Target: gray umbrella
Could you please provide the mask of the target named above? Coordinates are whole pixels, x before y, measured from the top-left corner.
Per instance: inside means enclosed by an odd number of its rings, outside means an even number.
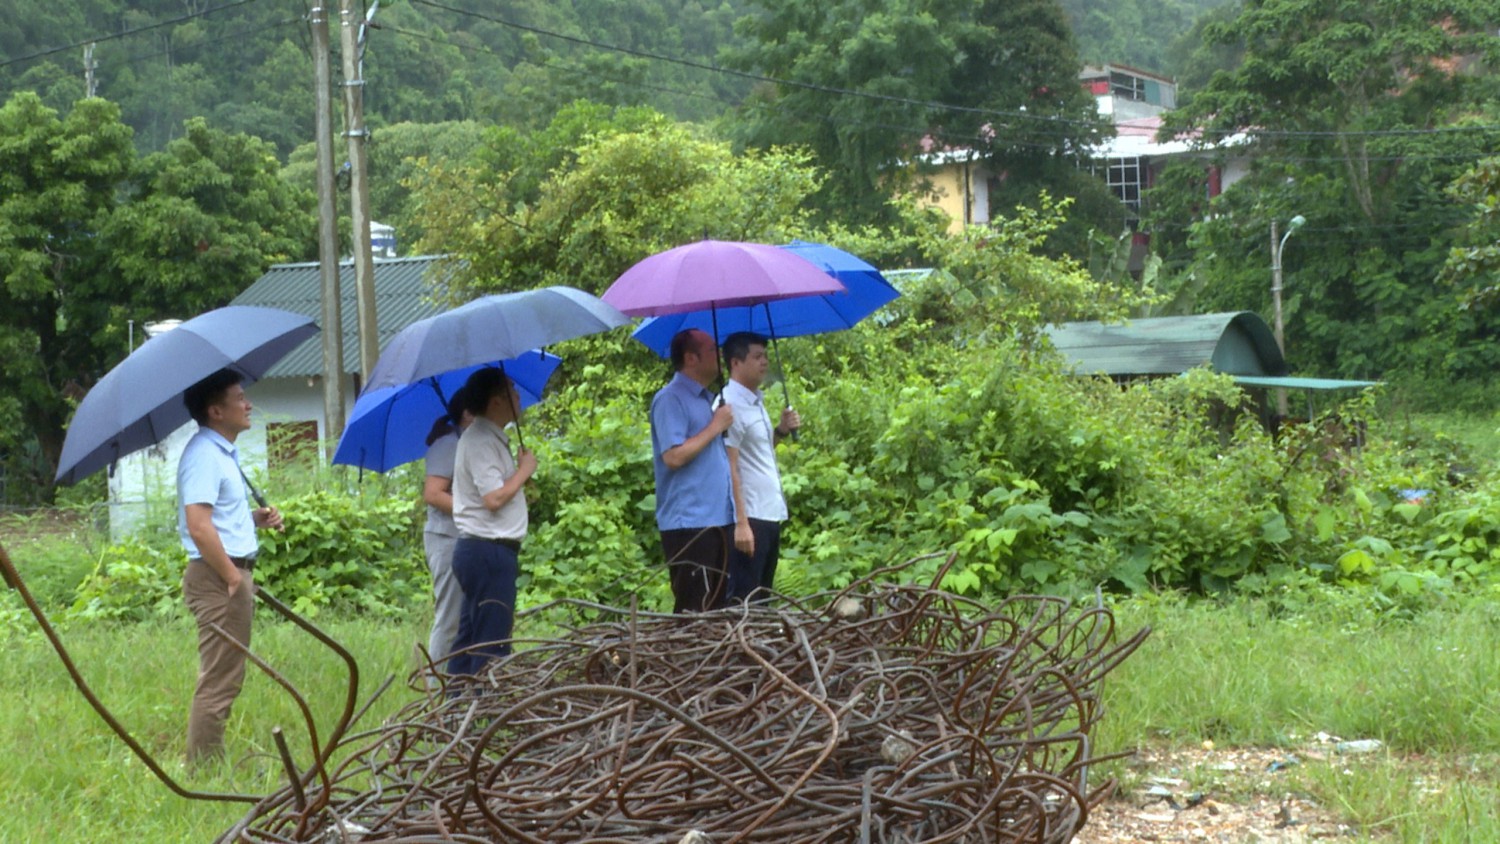
[[[68,485],[118,460],[123,456],[159,442],[191,419],[181,397],[184,390],[221,368],[238,370],[249,382],[257,379],[294,348],[319,330],[311,318],[271,307],[228,306],[202,314],[144,343],[101,379],[82,400],[68,428],[55,480]]]
[[[532,290],[485,296],[454,309],[413,323],[397,334],[381,354],[362,392],[413,383],[455,369],[516,357],[562,341],[608,330],[628,323],[630,319],[614,307],[588,293],[563,285]]]

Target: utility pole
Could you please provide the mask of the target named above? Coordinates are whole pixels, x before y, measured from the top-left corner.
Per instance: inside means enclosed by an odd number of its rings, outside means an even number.
[[[97,83],[95,75],[96,63],[94,59],[94,41],[85,45],[84,52],[85,87],[85,96],[91,98],[96,95]]]
[[[338,257],[337,212],[335,203],[330,44],[326,0],[311,0],[309,20],[312,35],[316,110],[315,130],[316,138],[319,250],[322,308],[322,337],[324,396],[324,439],[330,452],[343,430],[344,420],[342,325]]]
[[[361,384],[367,384],[379,354],[379,346],[371,242],[366,148],[367,132],[364,126],[362,60],[365,21],[356,17],[352,0],[340,0],[341,48],[344,82],[345,128],[351,172],[350,187],[350,203],[352,223],[353,265],[355,274],[361,372]],[[371,16],[379,5],[371,7]]]

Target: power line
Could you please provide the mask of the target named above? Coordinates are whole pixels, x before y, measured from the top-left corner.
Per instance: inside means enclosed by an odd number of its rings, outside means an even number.
[[[688,59],[660,54],[569,35],[531,25],[461,9],[430,0],[412,0],[413,4],[423,5],[452,13],[476,18],[500,25],[597,49],[621,53],[758,82],[768,83],[818,92],[976,115],[1045,122],[1090,128],[1100,125],[1093,121],[1034,114],[1024,111],[1009,111],[962,106],[935,101],[879,94],[772,77]]]
[[[917,106],[941,111],[1034,121],[1088,128],[1098,125],[1092,121],[1034,114],[1024,111],[1010,111],[962,106],[936,101],[886,95],[784,79],[744,71],[565,34],[537,26],[458,8],[432,0],[412,0],[413,3],[596,49],[621,53],[749,80],[823,93]],[[1258,129],[1253,132],[1258,137],[1327,139],[1390,137],[1475,133],[1500,133],[1500,125],[1470,125],[1419,129],[1364,130],[1278,130]],[[1245,130],[1203,130],[1205,134],[1213,132],[1225,137],[1242,134]]]
[[[799,110],[786,109],[783,105],[778,111],[806,123],[829,123],[840,126],[849,126],[903,132],[919,137],[930,136],[968,143],[981,143],[985,139],[978,135],[961,134],[931,127],[920,127],[833,117],[823,112],[810,116]],[[691,91],[611,76],[583,66],[568,64],[554,58],[542,69],[556,69],[606,80],[623,86],[639,88],[680,96],[706,100],[726,106],[738,105],[721,95]],[[397,27],[385,26],[384,30],[448,45],[462,50],[483,53],[505,58],[490,47],[465,45]],[[1008,139],[1008,145],[1039,149],[1051,149],[1056,145],[1030,142],[1018,139]]]
[[[184,22],[223,10],[248,4],[256,0],[233,0],[231,2],[163,21],[114,33],[88,38],[72,44],[51,48],[24,56],[0,62],[0,68],[83,47],[91,43],[99,43],[149,31]]]

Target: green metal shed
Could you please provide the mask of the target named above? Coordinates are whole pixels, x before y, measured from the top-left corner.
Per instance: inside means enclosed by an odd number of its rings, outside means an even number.
[[[1245,311],[1207,314],[1134,319],[1119,323],[1077,322],[1048,327],[1045,332],[1054,348],[1072,363],[1078,373],[1107,375],[1118,380],[1177,375],[1199,366],[1232,376],[1241,386],[1257,388],[1300,389],[1308,391],[1308,418],[1313,417],[1312,391],[1367,388],[1380,382],[1291,376],[1271,329],[1257,313]]]

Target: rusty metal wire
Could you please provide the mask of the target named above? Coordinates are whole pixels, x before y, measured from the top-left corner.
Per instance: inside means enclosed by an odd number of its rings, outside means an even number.
[[[518,630],[562,614],[591,620],[562,623],[553,639],[516,641],[515,654],[489,664],[482,677],[456,680],[421,671],[409,684],[423,695],[375,730],[342,738],[324,777],[291,776],[287,787],[259,802],[221,842],[590,842],[594,844],[734,844],[738,842],[903,842],[1024,842],[1067,844],[1112,784],[1089,782],[1091,729],[1100,721],[1100,681],[1144,641],[1145,629],[1116,644],[1111,613],[1101,607],[1080,610],[1060,599],[1024,595],[990,607],[926,586],[885,582],[906,572],[902,567],[877,573],[839,592],[681,617],[568,601],[523,613]]]

